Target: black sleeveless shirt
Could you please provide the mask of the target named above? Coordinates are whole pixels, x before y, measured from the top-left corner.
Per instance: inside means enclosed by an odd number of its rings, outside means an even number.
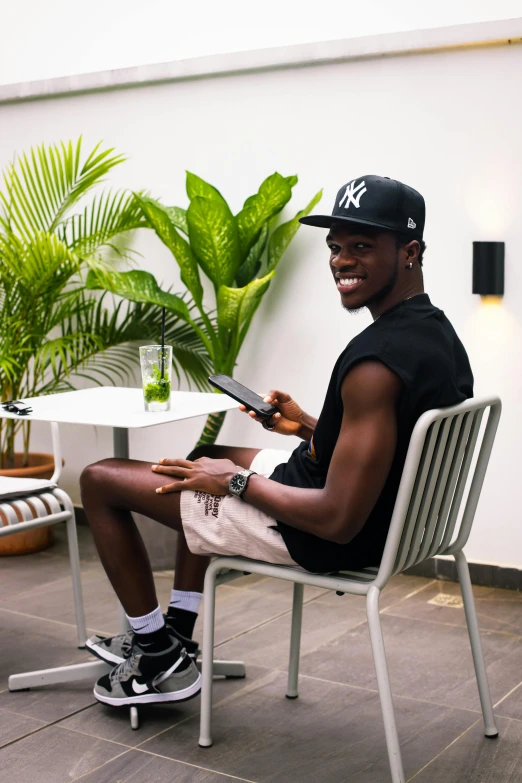
[[[381,361],[400,377],[403,384],[397,407],[397,443],[392,465],[383,489],[361,531],[347,544],[338,544],[300,530],[278,521],[277,526],[293,559],[305,569],[315,572],[349,570],[378,565],[381,559],[412,431],[420,415],[430,409],[455,405],[473,396],[473,375],[465,348],[444,312],[431,304],[428,294],[423,293],[397,303],[351,340],[336,362],[332,374],[321,413],[310,443],[303,442],[293,452],[288,462],[277,466],[270,479],[285,485],[304,488],[323,488],[332,456],[340,430],[343,413],[341,386],[346,375],[356,363],[365,359]]]

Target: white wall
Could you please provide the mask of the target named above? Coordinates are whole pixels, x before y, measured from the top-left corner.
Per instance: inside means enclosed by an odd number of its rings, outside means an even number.
[[[101,138],[130,156],[117,174],[117,183],[134,188],[146,187],[167,203],[185,205],[184,169],[193,170],[219,187],[236,210],[269,172],[299,173],[292,210],[300,208],[321,185],[326,189],[322,208],[329,211],[338,187],[349,178],[372,172],[396,177],[421,190],[427,201],[425,288],[434,303],[446,312],[468,350],[476,381],[475,394],[498,393],[504,401],[504,409],[469,548],[469,559],[522,567],[522,532],[518,496],[522,377],[522,266],[518,256],[522,241],[522,163],[520,153],[522,108],[513,74],[522,72],[522,46],[508,46],[383,59],[164,85],[0,107],[0,164],[31,144],[83,135],[89,144]],[[237,378],[260,392],[272,385],[289,390],[309,412],[319,413],[333,362],[349,340],[372,321],[368,312],[352,317],[342,310],[329,273],[323,231],[303,226],[257,316],[240,358]],[[471,292],[471,242],[478,239],[506,241],[506,294],[499,309],[486,308]],[[131,434],[131,454],[148,459],[187,454],[197,437],[203,420]],[[111,453],[110,433],[64,426],[65,487],[77,499],[77,477],[82,465]],[[228,417],[220,438],[221,443],[289,448],[288,439],[267,433],[235,411]],[[138,243],[146,266],[166,284],[177,281],[177,271],[166,249],[150,234],[143,234]],[[33,447],[49,447],[48,435],[40,429]]]
[[[0,52],[0,85],[215,54],[426,28],[513,18],[520,14],[520,0],[439,0],[435,2],[420,2],[416,0],[368,0],[355,2],[348,0],[292,0],[263,0],[262,4],[233,0],[199,0],[193,4],[167,0],[90,0],[89,4],[62,0],[26,0],[16,3],[1,3],[3,37]]]

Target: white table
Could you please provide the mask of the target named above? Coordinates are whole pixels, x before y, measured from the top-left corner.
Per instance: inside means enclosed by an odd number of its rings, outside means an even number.
[[[175,391],[171,393],[171,410],[164,412],[145,412],[142,388],[128,388],[107,386],[24,399],[23,402],[32,407],[33,412],[26,417],[21,417],[0,408],[0,417],[18,420],[22,418],[32,421],[107,426],[113,429],[113,456],[120,458],[129,458],[129,429],[149,427],[237,408],[239,403],[223,394]],[[9,690],[14,691],[38,686],[97,678],[113,668],[100,660],[76,665],[14,675],[9,678]],[[240,662],[230,662],[214,661],[214,673],[227,676],[244,676],[244,665]],[[131,708],[131,722],[134,728],[138,727],[136,710]],[[121,612],[123,631],[128,628],[125,614]]]
[[[27,398],[22,401],[33,408],[33,412],[24,418],[0,408],[0,417],[18,420],[22,418],[33,421],[108,426],[113,429],[114,457],[129,458],[129,446],[128,433],[129,429],[149,427],[232,409],[238,407],[238,402],[223,394],[175,391],[171,393],[171,410],[164,412],[145,412],[142,388],[109,387],[99,387],[32,398]]]

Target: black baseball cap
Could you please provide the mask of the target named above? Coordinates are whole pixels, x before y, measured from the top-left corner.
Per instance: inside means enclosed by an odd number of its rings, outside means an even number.
[[[412,239],[422,240],[425,221],[425,202],[421,194],[412,188],[394,179],[372,175],[367,175],[353,180],[342,186],[337,195],[331,215],[314,215],[300,218],[300,223],[319,227],[328,228],[335,222],[357,223],[389,230],[411,236]]]

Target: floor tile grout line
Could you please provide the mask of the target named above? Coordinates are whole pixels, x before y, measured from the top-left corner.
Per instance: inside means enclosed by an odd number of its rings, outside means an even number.
[[[457,742],[475,726],[480,722],[480,718],[470,726],[444,748],[434,757],[412,776],[405,783],[409,783],[438,758],[444,753],[453,745]]]
[[[77,734],[101,740],[118,746],[123,747],[129,750],[134,749],[134,746],[128,745],[125,743],[103,737],[96,735],[86,733],[74,728],[63,725],[56,724],[58,728]],[[66,716],[61,720],[66,720],[70,717],[75,717],[72,715],[70,716]],[[97,706],[95,705],[89,705],[92,706]]]
[[[494,713],[496,718],[502,718],[500,719],[507,720],[522,723],[522,718],[516,718],[512,716],[504,715],[498,713]]]
[[[446,709],[451,709],[469,712],[480,715],[482,711],[464,707],[457,707],[454,705],[437,702],[404,695],[405,694],[394,693],[394,697],[409,700],[427,705],[436,706]],[[349,683],[345,683],[300,673],[299,676],[311,680],[333,684],[368,692],[379,695],[379,690],[356,685]],[[281,669],[277,669],[276,671],[285,672]]]
[[[15,610],[5,608],[0,606],[0,612],[4,612],[18,616],[38,620],[42,622],[47,622],[64,626],[70,628],[76,629],[76,623],[69,623],[45,617],[37,616]],[[87,631],[92,631],[96,634],[109,635],[114,632],[107,630],[102,630],[91,627],[87,627]],[[83,650],[87,648],[78,648],[76,649]]]
[[[235,780],[242,781],[242,783],[258,783],[255,781],[219,771],[214,769],[205,767],[185,761],[149,751],[142,749],[135,749],[139,752],[159,758],[163,758],[172,762],[179,763],[189,767],[198,769],[216,774]]]
[[[267,625],[274,621],[286,616],[291,615],[293,609],[291,608],[279,614],[265,620],[226,639],[214,645],[214,649],[237,639],[251,632]],[[307,601],[303,601],[303,606],[307,606],[315,600],[315,597]]]
[[[74,783],[79,780],[91,774],[104,767],[108,764],[129,753],[131,749],[124,749],[126,750],[105,762],[91,769],[79,776],[74,778],[75,779],[70,779],[69,783]]]
[[[506,694],[498,701],[493,705],[493,709],[497,707],[506,699],[512,694],[522,685],[522,681],[515,686]]]
[[[467,630],[467,626],[430,619],[427,618],[411,617],[405,615],[395,614],[392,612],[388,612],[388,606],[380,613],[396,618],[418,622],[424,622],[436,625],[440,625],[446,627],[457,628],[463,630]],[[511,638],[515,640],[522,639],[522,635],[513,633],[508,631],[496,630],[485,628],[479,626],[479,631],[482,633],[493,634],[497,634]]]
[[[401,603],[407,600],[425,590],[439,580],[433,579],[428,582],[424,585],[423,585],[399,599],[398,601],[389,606],[396,606]],[[389,607],[385,607],[382,611],[384,612]]]
[[[0,707],[0,712],[5,711],[5,712],[9,712],[18,716],[28,718],[42,722],[47,725],[49,724],[45,721],[41,719],[37,718],[32,718],[32,716],[17,712],[16,710],[9,709],[5,707]],[[7,689],[4,691],[0,691],[0,694],[6,692],[11,692]]]
[[[69,574],[54,580],[35,585],[22,591],[23,592],[17,592],[13,594],[15,598],[22,597],[27,593],[34,591],[40,591],[47,588],[57,584],[61,582],[71,581],[71,574],[69,571]],[[96,569],[92,568],[80,573],[81,578],[82,578],[90,573],[90,571],[95,571]],[[4,600],[9,600],[7,599],[14,597],[8,595]]]
[[[40,727],[29,733],[30,734],[39,733],[37,732],[43,731],[50,727],[55,726],[61,721],[65,719],[64,716],[53,721],[46,722],[44,726]],[[90,704],[84,707],[77,710],[73,712],[65,717],[72,717],[88,709],[94,705]],[[25,736],[29,736],[27,735],[11,741],[2,746],[4,748],[17,742],[21,741]]]
[[[137,749],[147,742],[176,727],[184,723],[193,718],[200,718],[200,712],[191,715],[188,716],[163,729],[156,734],[151,736],[134,746]],[[232,694],[225,696],[217,701],[212,700],[212,710],[218,707],[232,695],[239,694],[244,688],[240,688]],[[278,671],[276,670],[268,670],[268,672],[273,671]],[[256,681],[253,680],[251,684],[252,684]],[[214,689],[213,694],[214,696]]]
[[[34,615],[27,613],[5,608],[0,606],[0,612],[4,612],[18,616],[38,620],[44,622],[48,622],[68,627],[69,628],[76,628],[76,624],[68,623],[50,618],[43,617]]]
[[[0,745],[0,750],[2,750],[10,745],[14,744],[19,741],[33,734],[38,732],[47,727],[48,724],[45,724],[45,726],[38,727],[27,732],[20,736],[14,739]],[[23,716],[26,717],[28,716]]]

